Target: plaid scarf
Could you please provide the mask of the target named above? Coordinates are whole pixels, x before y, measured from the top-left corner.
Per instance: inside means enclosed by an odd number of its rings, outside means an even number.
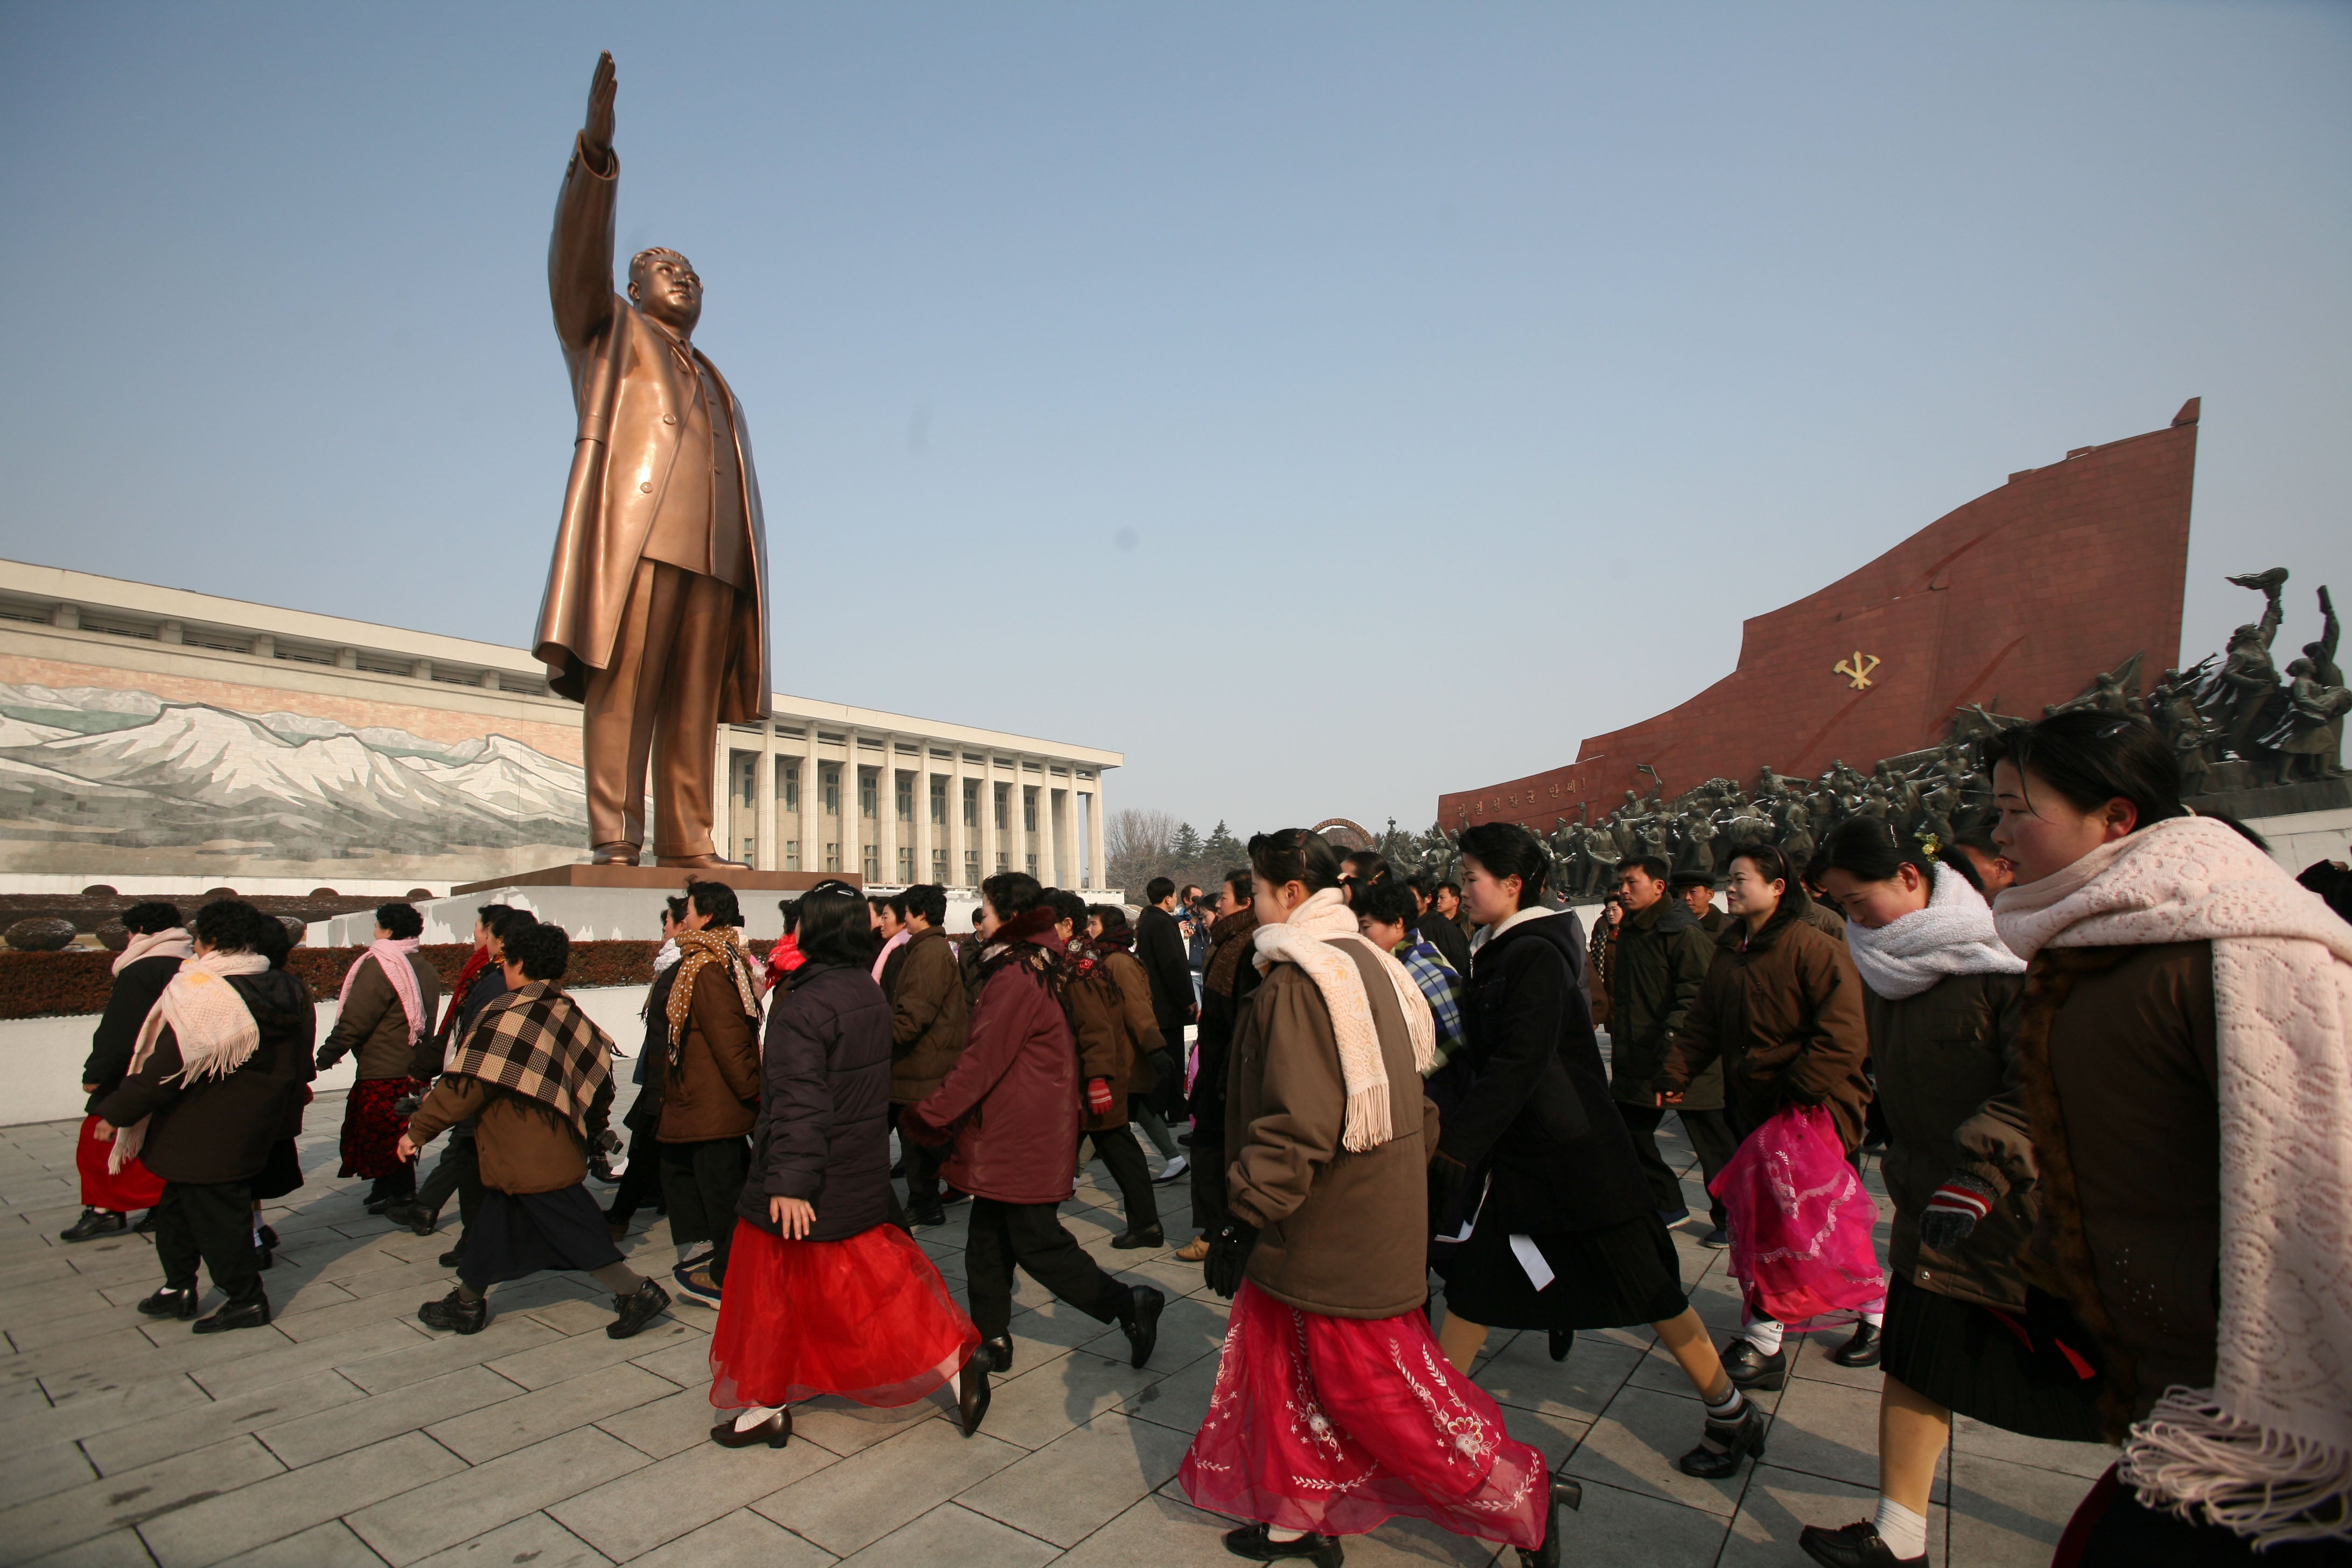
[[[610,1079],[613,1042],[578,1004],[547,981],[533,981],[486,1005],[446,1069],[446,1074],[467,1076],[543,1105],[568,1120],[577,1134],[586,1140],[586,1110]]]
[[[722,963],[733,980],[743,1009],[756,1023],[760,1016],[758,985],[736,927],[710,927],[698,931],[677,930],[675,938],[681,959],[672,982],[666,1012],[669,1026],[667,1059],[672,1069],[680,1066],[687,1022],[690,1014],[694,986],[700,970],[713,962]]]

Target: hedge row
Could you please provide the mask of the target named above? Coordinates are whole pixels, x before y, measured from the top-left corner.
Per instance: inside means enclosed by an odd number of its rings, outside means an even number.
[[[100,1013],[104,1009],[110,988],[114,953],[83,948],[53,952],[0,952],[0,1019]],[[656,942],[650,941],[573,942],[563,984],[573,988],[621,986],[650,984]],[[300,947],[292,953],[289,965],[323,1001],[339,994],[345,973],[365,950],[360,947],[327,948]],[[470,950],[467,944],[441,944],[418,950],[440,973],[445,992],[460,971]],[[762,957],[772,943],[761,940],[750,944]]]

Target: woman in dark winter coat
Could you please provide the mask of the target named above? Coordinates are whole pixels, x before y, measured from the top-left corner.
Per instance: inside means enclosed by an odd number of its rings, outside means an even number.
[[[2039,1357],[2013,1331],[2027,1303],[2015,1256],[2037,1218],[2036,1163],[2024,1108],[2015,1037],[2026,966],[2001,944],[1971,868],[1931,858],[1917,846],[1899,844],[1885,822],[1864,815],[1833,829],[1812,867],[1814,878],[1847,911],[1848,946],[1862,976],[1877,1094],[1890,1138],[1880,1163],[1894,1208],[1884,1344],[1867,1321],[1835,1359],[1852,1366],[1884,1362],[1878,1423],[1880,1496],[1875,1518],[1834,1531],[1809,1525],[1800,1542],[1816,1561],[1840,1568],[1925,1561],[1929,1491],[1956,1411],[2005,1429],[2043,1438],[2096,1441],[2095,1390],[2059,1357]]]
[[[423,920],[413,905],[394,901],[376,910],[375,939],[343,977],[337,1020],[317,1054],[317,1070],[325,1073],[347,1054],[355,1056],[356,1080],[346,1098],[340,1175],[372,1179],[365,1207],[373,1215],[413,1197],[416,1187],[414,1162],[402,1162],[393,1152],[406,1122],[397,1102],[420,1095],[427,1085],[420,1079],[420,1047],[429,1037],[442,986],[437,969],[419,955]]]
[[[263,1326],[271,1319],[254,1239],[251,1179],[263,1170],[307,1068],[315,1017],[306,990],[263,955],[276,922],[243,900],[222,900],[200,909],[194,925],[194,953],[172,977],[141,1027],[124,1078],[97,1110],[112,1131],[110,1162],[118,1171],[137,1158],[167,1184],[157,1205],[156,1249],[165,1275],[163,1288],[139,1304],[142,1313],[158,1318],[196,1319],[199,1296],[195,1272],[200,1260],[228,1300],[193,1327],[205,1333]]]
[[[1547,1330],[1554,1360],[1566,1358],[1575,1331],[1651,1324],[1706,1405],[1700,1445],[1677,1460],[1686,1473],[1713,1479],[1735,1474],[1743,1457],[1761,1454],[1766,1417],[1734,1387],[1682,1285],[1675,1245],[1652,1200],[1624,1121],[1616,1112],[1576,970],[1585,947],[1573,918],[1543,906],[1550,857],[1533,833],[1509,823],[1480,825],[1463,833],[1464,904],[1487,932],[1477,951],[1465,1005],[1472,1088],[1443,1133],[1430,1173],[1433,1213],[1478,1169],[1488,1172],[1482,1200],[1473,1199],[1470,1235],[1445,1265],[1446,1314],[1439,1340],[1453,1365],[1465,1372],[1493,1327]]]
[[[659,1045],[648,1070],[660,1072],[658,1137],[664,1202],[679,1259],[672,1277],[684,1294],[712,1307],[719,1301],[734,1226],[734,1206],[750,1170],[749,1133],[755,1121],[760,1097],[759,1026],[761,983],[741,938],[741,915],[734,891],[723,882],[694,881],[688,888],[688,907],[674,931],[681,961],[667,977]],[[709,1249],[698,1262],[688,1256],[698,1246]]]
[[[1428,1108],[1421,1076],[1434,1062],[1435,1026],[1421,989],[1394,958],[1363,937],[1339,886],[1339,858],[1318,834],[1291,828],[1251,840],[1256,955],[1266,973],[1235,1037],[1227,1088],[1228,1215],[1212,1238],[1207,1281],[1234,1303],[1208,1412],[1179,1473],[1195,1506],[1258,1521],[1225,1535],[1227,1550],[1249,1560],[1303,1559],[1338,1568],[1343,1535],[1369,1531],[1396,1514],[1425,1519],[1460,1535],[1509,1541],[1525,1564],[1559,1563],[1559,1504],[1576,1500],[1575,1483],[1552,1481],[1541,1454],[1507,1436],[1496,1404],[1440,1355],[1424,1313]]]
[[[753,1139],[752,1173],[739,1202],[730,1270],[711,1348],[713,1407],[738,1413],[712,1427],[712,1440],[725,1447],[783,1446],[791,1433],[789,1401],[837,1394],[871,1406],[903,1406],[956,1381],[964,1436],[974,1433],[990,1397],[984,1366],[972,1363],[981,1335],[953,1301],[934,1263],[890,1217],[889,1143],[892,1010],[868,972],[874,950],[862,896],[844,883],[825,883],[801,900],[800,945],[805,963],[771,1012],[765,1036],[762,1102]]]
[[[1111,908],[1117,925],[1106,928],[1102,909],[1089,910],[1076,895],[1056,889],[1046,896],[1057,913],[1056,931],[1067,943],[1068,971],[1064,994],[1076,1040],[1086,1115],[1085,1131],[1120,1191],[1127,1227],[1109,1243],[1116,1249],[1158,1248],[1164,1241],[1149,1166],[1129,1123],[1131,1104],[1151,1091],[1155,1079],[1150,1056],[1161,1047],[1146,973],[1130,952],[1134,938],[1122,912]]]
[[[1225,1093],[1230,1047],[1238,1018],[1245,1012],[1260,979],[1252,946],[1256,923],[1249,873],[1245,868],[1229,871],[1220,885],[1208,960],[1202,973],[1202,994],[1189,1108],[1194,1121],[1190,1187],[1196,1239],[1174,1254],[1181,1261],[1202,1262],[1209,1256],[1209,1237],[1225,1217]]]
[[[84,1208],[76,1223],[58,1234],[61,1241],[76,1243],[126,1231],[131,1209],[153,1208],[164,1185],[142,1162],[132,1161],[118,1173],[110,1169],[110,1144],[98,1135],[105,1124],[96,1110],[125,1077],[136,1038],[155,1002],[193,948],[175,905],[158,901],[136,904],[118,917],[128,933],[127,946],[114,958],[110,999],[92,1035],[92,1047],[81,1074],[87,1113],[78,1141],[76,1161]]]
[[[2103,1423],[2123,1457],[2078,1510],[2057,1558],[2090,1566],[2344,1563],[2352,1536],[2352,1197],[2351,929],[2231,827],[2185,811],[2175,754],[2144,721],[2079,710],[2005,732],[1991,743],[1999,846],[2018,873],[1993,912],[2003,942],[2031,965],[2016,1045],[2039,1169],[2040,1213],[2021,1262],[2029,1289],[2061,1304],[2100,1373]]]

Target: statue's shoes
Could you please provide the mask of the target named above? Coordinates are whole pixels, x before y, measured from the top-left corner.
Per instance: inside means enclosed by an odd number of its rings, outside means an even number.
[[[730,860],[714,854],[676,857],[665,856],[656,858],[658,868],[717,870],[743,870],[751,868],[748,863]]]
[[[612,865],[635,867],[639,864],[640,849],[639,846],[624,843],[595,845],[592,850],[590,864],[598,866]]]

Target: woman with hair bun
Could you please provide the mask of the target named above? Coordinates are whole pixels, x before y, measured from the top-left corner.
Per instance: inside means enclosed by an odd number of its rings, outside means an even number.
[[[1880,1163],[1894,1210],[1883,1342],[1866,1321],[1837,1361],[1858,1365],[1857,1350],[1884,1365],[1878,1419],[1880,1494],[1875,1518],[1834,1531],[1807,1526],[1799,1542],[1814,1561],[1838,1568],[1925,1563],[1929,1494],[1955,1411],[2009,1431],[2053,1440],[2096,1441],[2095,1387],[2080,1377],[2049,1337],[2020,1338],[2028,1296],[2014,1256],[2038,1217],[2037,1166],[2023,1101],[2015,1037],[2026,965],[2001,944],[1970,866],[1933,858],[1875,817],[1852,816],[1830,833],[1811,874],[1847,912],[1847,944],[1864,986],[1864,1006],[1888,1144]]]
[[[1559,1505],[1577,1500],[1575,1482],[1553,1482],[1540,1453],[1507,1436],[1496,1402],[1444,1360],[1425,1318],[1428,1195],[1422,1076],[1434,1061],[1434,1024],[1423,993],[1397,961],[1361,935],[1339,889],[1339,858],[1318,835],[1293,828],[1251,839],[1256,963],[1265,976],[1234,1033],[1226,1084],[1229,1215],[1212,1236],[1205,1277],[1234,1305],[1207,1414],[1179,1473],[1196,1506],[1256,1521],[1225,1534],[1227,1551],[1253,1561],[1297,1559],[1339,1568],[1343,1535],[1369,1531],[1396,1514],[1423,1518],[1461,1535],[1510,1542],[1525,1565],[1559,1563]]]
[[[2061,1302],[2096,1347],[2103,1426],[2124,1453],[2077,1510],[2055,1561],[2101,1568],[2186,1563],[2341,1563],[2352,1536],[2352,1189],[2351,929],[2231,827],[2186,813],[2175,754],[2144,721],[2076,710],[2007,731],[1991,742],[1998,844],[2018,878],[1993,910],[2001,941],[2030,965],[2017,1039],[2025,1106],[2038,1157],[2041,1208],[2020,1265],[2028,1286]]]

